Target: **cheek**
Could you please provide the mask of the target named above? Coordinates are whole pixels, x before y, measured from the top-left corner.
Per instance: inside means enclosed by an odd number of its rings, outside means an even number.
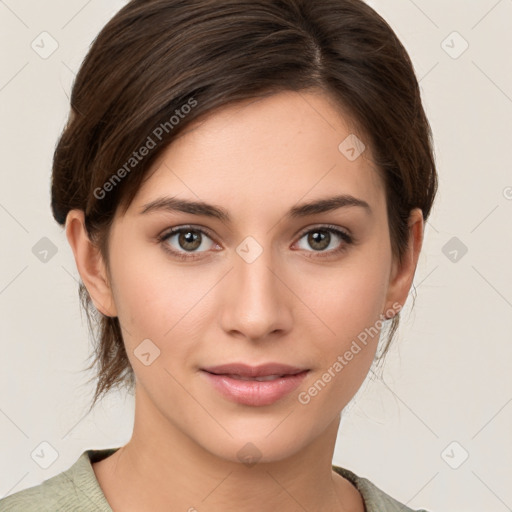
[[[127,348],[133,350],[143,339],[150,339],[162,350],[162,355],[166,356],[165,352],[169,352],[166,347],[172,346],[173,353],[179,347],[186,348],[183,343],[176,345],[173,340],[191,340],[194,336],[194,330],[200,329],[201,324],[206,321],[204,308],[208,301],[208,291],[215,286],[218,276],[213,272],[198,266],[193,269],[170,262],[161,250],[132,250],[129,254],[119,245],[113,258],[118,266],[113,265],[114,297],[120,320],[124,329],[123,334]]]
[[[330,269],[327,280],[325,269],[323,277],[317,272],[302,282],[301,290],[302,296],[318,318],[308,314],[310,330],[309,337],[313,346],[314,356],[321,366],[316,377],[320,377],[319,388],[324,385],[331,390],[324,395],[325,400],[333,400],[333,406],[345,404],[357,390],[366,376],[373,360],[383,324],[382,316],[387,290],[389,256],[385,253],[378,256],[376,251],[365,250],[346,259],[335,271]]]
[[[366,257],[361,252],[361,257],[356,255],[341,261],[339,266],[335,268],[317,270],[309,273],[305,279],[301,280],[299,295],[321,321],[318,333],[324,333],[326,339],[331,340],[329,346],[333,349],[355,337],[364,329],[375,323],[383,311],[387,292],[388,276],[388,268],[385,256],[380,261],[376,256]]]
[[[161,260],[151,259],[148,253],[134,243],[129,249],[119,242],[113,245],[114,249],[111,256],[112,264],[113,294],[120,321],[124,329],[123,334],[126,342],[132,344],[145,338],[156,339],[162,336],[162,333],[170,328],[167,316],[172,309],[171,304],[176,304],[171,295],[177,293],[175,280],[165,272]],[[173,286],[169,286],[171,282],[175,282]]]
[[[378,344],[382,322],[380,318],[381,307],[380,289],[371,281],[363,282],[352,274],[354,282],[347,278],[340,289],[329,293],[322,298],[325,307],[319,311],[325,327],[313,327],[310,335],[311,345],[308,350],[317,364],[316,370],[310,379],[302,389],[304,393],[298,398],[301,404],[311,404],[318,418],[322,418],[326,421],[336,412],[341,412],[354,396],[367,376],[372,364]],[[325,335],[318,335],[321,331]]]

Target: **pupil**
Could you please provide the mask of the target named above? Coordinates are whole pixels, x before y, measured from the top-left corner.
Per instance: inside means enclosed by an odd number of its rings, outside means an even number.
[[[329,244],[330,239],[330,235],[325,232],[317,231],[310,234],[310,243],[312,247],[316,247],[318,249],[325,249]]]
[[[182,232],[180,238],[180,244],[183,249],[190,250],[197,249],[200,245],[199,236],[191,231]]]

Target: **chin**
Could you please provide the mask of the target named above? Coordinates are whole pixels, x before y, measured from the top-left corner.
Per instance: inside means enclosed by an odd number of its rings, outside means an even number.
[[[249,467],[257,463],[269,463],[281,461],[291,457],[302,449],[314,439],[315,435],[302,421],[295,419],[291,421],[282,421],[288,413],[274,416],[268,416],[257,421],[250,419],[243,421],[238,421],[235,425],[223,424],[232,437],[220,427],[214,437],[211,431],[204,433],[204,439],[197,441],[212,455],[230,462],[241,463]]]

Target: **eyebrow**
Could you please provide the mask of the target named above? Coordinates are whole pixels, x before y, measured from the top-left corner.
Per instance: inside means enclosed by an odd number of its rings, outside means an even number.
[[[144,205],[141,209],[140,213],[141,215],[157,211],[178,212],[182,212],[200,216],[205,216],[215,218],[227,223],[231,223],[231,218],[227,210],[221,207],[200,201],[193,201],[171,197],[160,197]],[[307,216],[320,214],[336,210],[341,208],[356,207],[362,207],[368,214],[372,213],[371,207],[366,201],[347,194],[335,196],[304,203],[293,207],[287,212],[286,217],[290,219],[302,218]]]

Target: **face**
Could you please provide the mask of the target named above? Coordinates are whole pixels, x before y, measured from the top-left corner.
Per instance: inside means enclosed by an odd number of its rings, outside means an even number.
[[[116,216],[109,241],[111,281],[107,291],[89,290],[96,304],[112,304],[106,313],[119,317],[129,358],[137,378],[137,400],[163,429],[178,429],[207,451],[228,460],[239,460],[238,451],[248,442],[256,446],[264,462],[288,457],[310,443],[331,425],[362,384],[373,361],[384,313],[397,312],[408,291],[412,273],[398,283],[399,270],[392,260],[384,185],[372,164],[369,147],[356,159],[349,141],[340,146],[354,132],[331,100],[321,93],[286,92],[222,109],[188,131],[169,146],[125,214]],[[266,374],[302,373],[263,382],[211,375],[203,369],[231,363],[244,363],[252,367],[275,362],[291,366],[295,370],[271,369]],[[209,207],[187,208],[176,201],[208,203]]]

